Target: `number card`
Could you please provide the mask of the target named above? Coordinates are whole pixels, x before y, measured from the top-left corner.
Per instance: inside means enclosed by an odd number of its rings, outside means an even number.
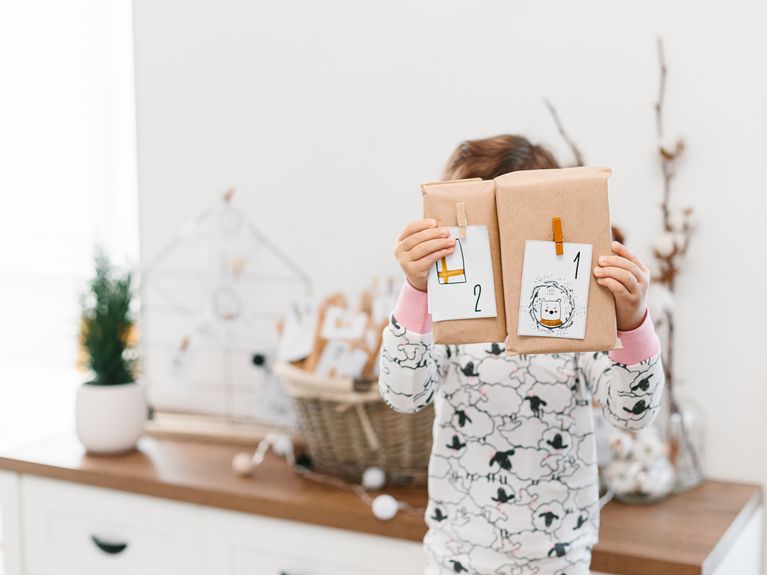
[[[317,306],[309,301],[293,303],[285,318],[277,356],[280,361],[296,361],[306,358],[311,354],[314,343],[319,318]]]
[[[487,225],[471,225],[466,227],[466,239],[460,239],[458,226],[448,228],[451,235],[456,238],[455,250],[452,254],[437,261],[430,270],[428,280],[429,308],[433,321],[495,317],[497,316],[495,296],[495,288],[489,239]]]
[[[586,323],[593,245],[564,242],[562,255],[556,255],[555,242],[547,241],[527,240],[525,243],[517,336],[539,336],[561,338],[584,339]]]
[[[353,340],[361,338],[364,336],[368,321],[368,317],[365,313],[358,312],[337,306],[330,306],[326,311],[321,331],[321,337],[328,340]]]
[[[322,354],[315,369],[315,373],[320,376],[339,377],[358,377],[362,374],[365,364],[368,359],[368,353],[364,350],[354,347],[345,341],[334,340],[328,342],[323,350]]]

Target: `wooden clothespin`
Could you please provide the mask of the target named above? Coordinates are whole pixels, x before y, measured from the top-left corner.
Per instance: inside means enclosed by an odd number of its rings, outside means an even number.
[[[230,202],[234,196],[236,192],[235,188],[234,186],[230,186],[224,194],[223,197],[224,202]]]
[[[563,238],[561,218],[557,217],[552,218],[552,223],[553,233],[555,245],[556,255],[563,255]]]
[[[466,235],[467,219],[465,211],[465,205],[462,201],[456,204],[456,210],[457,222],[459,229],[459,235],[460,239],[466,239]]]

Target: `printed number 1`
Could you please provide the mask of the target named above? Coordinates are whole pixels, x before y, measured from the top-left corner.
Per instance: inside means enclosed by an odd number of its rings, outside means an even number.
[[[573,261],[574,262],[576,263],[575,274],[575,278],[577,281],[581,252],[579,251],[575,257]]]
[[[473,289],[473,292],[476,297],[475,305],[474,310],[476,312],[481,312],[481,309],[479,309],[479,301],[481,293],[481,285],[476,283]]]

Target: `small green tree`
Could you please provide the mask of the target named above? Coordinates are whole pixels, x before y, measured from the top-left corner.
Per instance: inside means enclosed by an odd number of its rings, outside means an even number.
[[[98,385],[115,385],[132,382],[134,378],[133,370],[134,360],[130,355],[130,347],[134,326],[130,308],[132,295],[132,273],[128,270],[120,272],[112,264],[103,249],[97,248],[94,258],[95,276],[89,281],[88,290],[80,297],[81,311],[80,343],[85,355],[86,365],[94,375],[93,380],[87,383]]]

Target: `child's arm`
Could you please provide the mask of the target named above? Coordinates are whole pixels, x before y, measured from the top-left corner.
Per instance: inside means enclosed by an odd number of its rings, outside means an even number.
[[[650,281],[650,272],[639,258],[618,242],[612,242],[613,254],[598,257],[599,266],[594,271],[598,283],[608,288],[615,297],[618,334],[624,349],[603,353],[587,353],[580,356],[582,374],[587,385],[600,405],[607,420],[617,427],[629,429],[639,429],[649,424],[653,419],[661,403],[664,381],[664,374],[660,356],[660,344],[648,314],[645,300]]]
[[[379,390],[386,403],[396,411],[414,413],[424,408],[432,401],[440,375],[446,364],[440,352],[432,345],[431,330],[431,321],[428,311],[426,284],[429,269],[438,258],[453,252],[455,241],[444,228],[438,228],[435,220],[422,220],[408,225],[396,241],[395,256],[403,269],[406,278],[393,313],[383,335],[379,380]]]
[[[383,335],[379,380],[379,390],[385,402],[396,411],[410,413],[414,413],[426,407],[432,400],[437,387],[439,378],[446,366],[444,355],[432,344],[431,331],[431,321],[427,309],[426,292],[422,292],[411,286],[405,279],[397,304]]]
[[[623,349],[603,352],[581,354],[579,359],[582,376],[598,402],[605,417],[612,425],[621,428],[636,430],[649,425],[654,418],[661,403],[664,384],[664,375],[660,354],[660,344],[648,314],[638,328],[630,331],[619,331],[618,335],[623,345]]]

